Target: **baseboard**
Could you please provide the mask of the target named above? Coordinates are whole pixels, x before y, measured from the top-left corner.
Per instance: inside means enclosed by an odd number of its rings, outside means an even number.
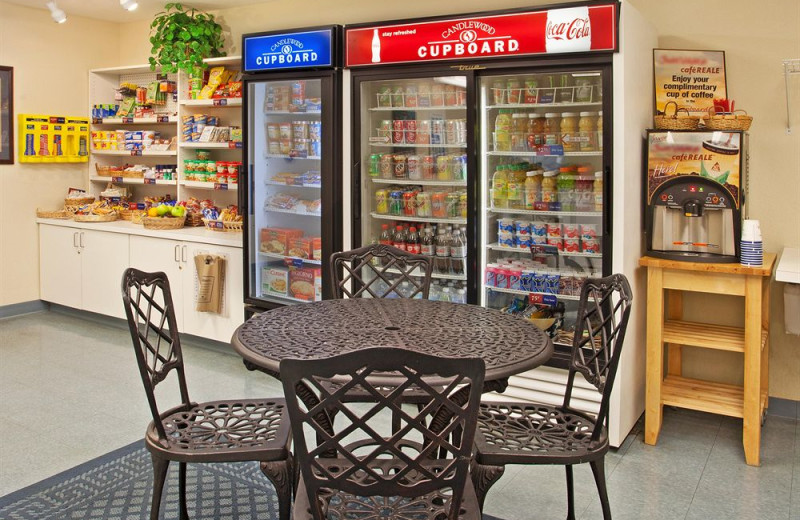
[[[35,300],[33,301],[25,302],[0,306],[0,319],[38,312],[49,310],[49,304],[41,300]]]
[[[774,397],[769,397],[768,415],[783,417],[794,419],[800,419],[800,401]]]

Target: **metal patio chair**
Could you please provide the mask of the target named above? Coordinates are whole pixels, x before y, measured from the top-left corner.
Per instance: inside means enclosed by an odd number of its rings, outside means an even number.
[[[348,251],[335,253],[329,258],[332,276],[333,294],[340,299],[344,297],[353,298],[363,297],[384,298],[390,297],[409,298],[420,297],[427,300],[429,294],[433,264],[430,257],[412,254],[396,247],[380,244],[375,244]],[[402,292],[403,283],[406,283],[408,294]]]
[[[567,519],[574,519],[574,491],[572,465],[589,462],[593,472],[605,520],[609,520],[611,516],[605,481],[604,458],[609,448],[607,429],[610,397],[619,361],[631,308],[631,290],[626,278],[619,273],[602,279],[587,279],[581,291],[567,384],[563,404],[559,406],[513,402],[481,402],[476,437],[476,463],[472,474],[481,507],[487,491],[502,475],[506,464],[551,464],[564,465],[566,469],[568,504]],[[579,411],[569,406],[576,374],[580,374],[602,394],[601,405],[597,416]]]
[[[153,419],[146,430],[145,443],[152,457],[154,476],[151,519],[158,520],[161,498],[170,460],[179,462],[180,518],[188,519],[186,500],[186,463],[258,461],[262,471],[273,484],[278,495],[281,520],[288,520],[292,498],[293,466],[290,450],[291,430],[285,399],[279,398],[229,400],[197,403],[189,399],[180,340],[168,278],[163,272],[149,273],[130,268],[123,273],[122,292],[129,327],[139,369]],[[155,393],[156,386],[168,379],[172,372],[176,378],[180,394],[180,404],[162,412],[158,405]]]

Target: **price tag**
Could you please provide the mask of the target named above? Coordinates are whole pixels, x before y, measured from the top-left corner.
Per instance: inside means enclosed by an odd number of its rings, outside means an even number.
[[[160,74],[156,74],[156,79],[160,81],[165,81],[168,79],[167,74],[159,73]]]
[[[157,116],[157,123],[168,123],[169,121],[169,116],[160,115],[162,116]]]
[[[303,267],[303,263],[304,263],[302,259],[296,258],[285,257],[284,262],[287,267]]]
[[[221,98],[219,99],[214,99],[213,102],[213,106],[226,106],[227,104],[227,99]]]
[[[142,154],[142,150],[131,150],[131,156],[141,156]]]
[[[557,297],[551,294],[531,293],[529,296],[529,302],[532,304],[542,304],[550,306],[556,306],[557,302]]]
[[[134,120],[134,118],[132,117],[123,117],[122,120],[122,124],[133,124]]]
[[[214,183],[214,190],[228,190],[228,184],[226,183]]]
[[[112,182],[116,182],[121,183],[123,182],[123,177],[111,177]]]
[[[101,117],[93,117],[92,120],[92,124],[102,124],[103,122],[103,118]]]
[[[144,178],[143,180],[145,185],[146,184],[155,185],[156,183],[156,179],[152,178]]]
[[[235,142],[233,141],[229,141],[228,143],[229,149],[241,149],[243,143],[240,141]]]

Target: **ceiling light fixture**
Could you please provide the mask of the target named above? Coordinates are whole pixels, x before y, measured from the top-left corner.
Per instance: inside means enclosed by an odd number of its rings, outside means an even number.
[[[49,8],[52,18],[55,22],[60,24],[64,23],[67,19],[66,13],[62,10],[58,8],[55,1],[51,2],[47,2],[46,6]]]
[[[138,8],[138,4],[136,0],[120,0],[120,3],[121,7],[129,11],[132,11]]]

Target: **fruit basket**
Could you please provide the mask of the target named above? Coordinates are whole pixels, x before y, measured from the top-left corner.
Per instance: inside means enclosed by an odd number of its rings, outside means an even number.
[[[36,213],[37,218],[62,219],[69,219],[73,218],[73,214],[65,209],[60,210],[50,211],[44,210],[37,208]]]
[[[170,230],[183,228],[185,224],[185,216],[181,217],[148,217],[142,217],[142,223],[145,229],[158,230]]]
[[[228,232],[243,232],[243,221],[221,220],[203,219],[206,228],[213,231]]]

